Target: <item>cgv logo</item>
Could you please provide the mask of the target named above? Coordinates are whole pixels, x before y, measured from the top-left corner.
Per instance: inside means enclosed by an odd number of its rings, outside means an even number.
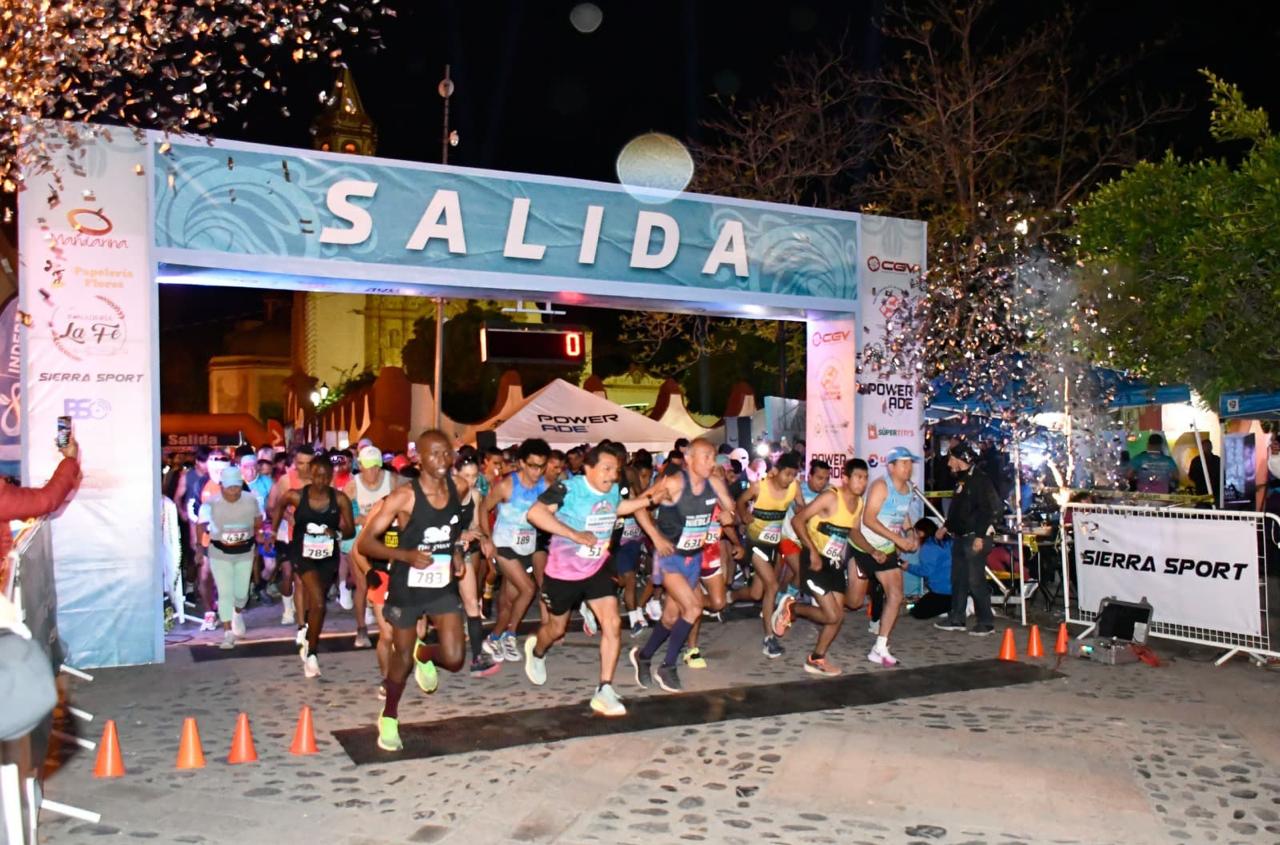
[[[811,343],[814,348],[819,347],[825,344],[839,343],[847,341],[851,338],[852,333],[847,330],[840,330],[842,331],[820,332],[815,331],[811,338]]]
[[[883,260],[875,256],[868,256],[866,263],[868,269],[873,272],[918,273],[922,270],[919,264],[910,264],[906,262],[891,260]]]
[[[110,403],[106,399],[72,398],[66,398],[63,403],[64,407],[63,415],[76,420],[99,420],[109,416],[111,409]]]

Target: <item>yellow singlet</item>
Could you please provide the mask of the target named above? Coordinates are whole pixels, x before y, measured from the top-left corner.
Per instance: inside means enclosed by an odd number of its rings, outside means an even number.
[[[838,564],[843,558],[845,549],[849,542],[849,533],[853,526],[857,524],[863,509],[863,497],[858,497],[856,508],[851,511],[846,504],[843,489],[836,489],[838,508],[834,515],[825,517],[820,514],[810,518],[806,526],[811,540],[822,556],[830,562]]]
[[[793,480],[781,497],[774,495],[774,487],[770,479],[766,478],[760,482],[752,513],[753,519],[746,529],[747,536],[755,544],[767,546],[776,546],[782,538],[783,524],[790,506],[798,494],[798,481]]]

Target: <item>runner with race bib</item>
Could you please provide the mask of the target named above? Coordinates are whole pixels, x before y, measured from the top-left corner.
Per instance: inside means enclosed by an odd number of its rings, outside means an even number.
[[[771,630],[769,621],[778,591],[778,573],[776,567],[779,545],[783,537],[783,526],[792,502],[797,498],[799,485],[796,478],[803,464],[803,458],[798,453],[789,452],[781,456],[763,478],[751,484],[736,500],[737,513],[744,526],[754,575],[752,583],[733,595],[733,601],[761,601],[764,632],[762,653],[771,660],[780,657],[784,650]]]

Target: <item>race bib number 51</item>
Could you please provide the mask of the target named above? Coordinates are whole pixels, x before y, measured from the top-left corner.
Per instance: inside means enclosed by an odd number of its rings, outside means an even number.
[[[439,589],[445,587],[450,583],[452,572],[452,559],[450,555],[444,554],[433,554],[431,563],[425,568],[419,569],[411,568],[408,573],[407,584],[411,588]]]

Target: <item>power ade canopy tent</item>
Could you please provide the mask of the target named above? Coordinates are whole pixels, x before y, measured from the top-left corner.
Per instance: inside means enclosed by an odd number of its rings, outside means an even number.
[[[679,431],[582,389],[564,380],[557,379],[532,395],[512,417],[498,424],[494,432],[499,446],[515,445],[528,438],[543,438],[554,448],[565,450],[587,443],[594,444],[605,438],[622,443],[630,450],[644,449],[665,454],[682,435]]]

